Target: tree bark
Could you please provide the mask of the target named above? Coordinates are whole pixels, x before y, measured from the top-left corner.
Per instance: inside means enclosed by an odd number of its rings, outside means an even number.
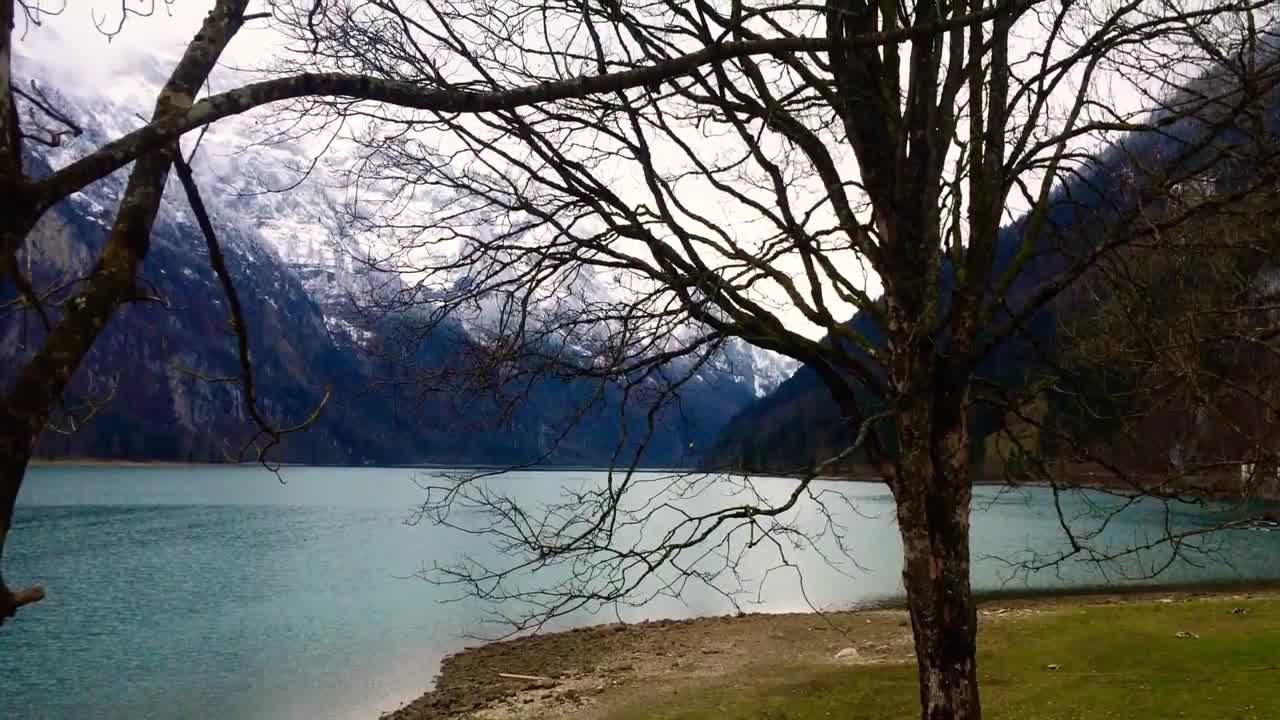
[[[919,675],[921,714],[922,720],[978,720],[981,716],[976,657],[977,613],[970,585],[970,558],[969,551],[971,483],[968,459],[968,443],[963,419],[939,431],[936,411],[923,416],[905,411],[898,421],[904,442],[899,463],[900,475],[894,487],[904,554],[903,578],[911,620]]]
[[[15,614],[18,608],[44,598],[43,589],[38,586],[12,591],[5,582],[3,576],[3,565],[4,549],[21,483],[32,449],[31,436],[25,425],[7,411],[0,411],[0,625]]]
[[[976,667],[976,609],[969,583],[968,528],[953,524],[947,528],[929,527],[902,528],[905,549],[904,582],[906,586],[920,681],[921,717],[925,720],[978,720],[981,716]]]

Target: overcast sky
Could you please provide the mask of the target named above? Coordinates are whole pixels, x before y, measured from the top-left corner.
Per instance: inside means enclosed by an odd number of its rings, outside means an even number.
[[[39,66],[39,76],[79,93],[100,93],[125,104],[134,112],[149,113],[157,89],[213,4],[208,0],[175,0],[170,6],[159,0],[125,0],[128,8],[154,10],[149,17],[130,15],[121,33],[110,40],[98,26],[114,29],[121,20],[121,0],[68,0],[60,16],[45,18],[40,26],[19,27],[18,53],[23,62]],[[266,63],[279,45],[280,38],[269,27],[269,21],[254,21],[240,32],[223,58],[224,65],[236,68],[254,68]],[[217,92],[245,79],[245,73],[225,68],[214,75],[212,90]],[[1116,80],[1121,88],[1103,92],[1118,101],[1136,100],[1136,96],[1124,91],[1124,78],[1101,78],[1097,82],[1108,87]],[[816,336],[822,331],[808,324],[799,313],[782,312],[785,320],[795,328],[806,327]],[[1012,54],[1016,57],[1035,43],[1034,33],[1039,29],[1032,25]],[[268,9],[266,0],[258,0],[250,5],[250,12]],[[44,0],[46,6],[59,0]]]
[[[39,26],[18,27],[17,53],[28,61],[34,61],[62,83],[71,83],[79,90],[93,88],[108,92],[153,87],[164,80],[212,6],[207,0],[178,0],[167,6],[157,0],[151,16],[130,15],[119,35],[109,39],[97,25],[113,29],[118,26],[121,16],[121,0],[66,0],[66,6],[60,15],[44,18]],[[255,68],[268,58],[278,40],[265,21],[257,21],[242,29],[223,58],[224,64],[231,67]],[[139,10],[153,7],[153,0],[124,0],[127,6]],[[228,70],[214,76],[215,87],[219,77],[230,83]],[[154,102],[154,94],[146,102]]]

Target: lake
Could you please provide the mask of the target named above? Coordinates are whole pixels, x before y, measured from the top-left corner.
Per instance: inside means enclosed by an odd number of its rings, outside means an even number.
[[[6,576],[11,586],[42,581],[50,594],[0,630],[0,714],[7,718],[374,718],[427,690],[443,656],[475,641],[468,636],[493,632],[483,606],[413,577],[420,570],[469,556],[496,562],[504,559],[484,538],[406,520],[424,495],[419,485],[426,470],[286,467],[284,485],[259,467],[41,466],[28,473],[9,541]],[[843,557],[831,531],[813,547],[784,548],[792,568],[779,568],[778,550],[762,546],[739,567],[746,581],[743,610],[774,612],[843,607],[900,594],[900,551],[891,498],[882,486],[866,483],[823,483],[833,523],[808,502],[790,517],[797,528],[842,527]],[[1007,493],[980,487],[974,505],[974,586],[992,590],[1008,580],[1008,559],[1063,546],[1047,490]],[[1233,530],[1212,536],[1221,557],[1174,565],[1158,580],[1176,582],[1280,578],[1280,532]],[[644,605],[570,617],[563,624],[720,614],[734,610],[728,598],[711,588],[688,585],[675,597],[661,596]],[[600,471],[519,472],[489,482],[529,501],[551,500],[565,488],[602,483]],[[1017,580],[1017,586],[1060,587],[1124,581],[1115,569],[1074,562]],[[1165,515],[1157,508],[1140,506],[1121,515],[1107,530],[1105,542],[1139,544],[1159,534]],[[696,508],[741,502],[742,488],[726,483],[685,499]],[[781,497],[795,487],[794,479],[757,479],[753,492]],[[1180,528],[1212,522],[1190,506],[1174,517]],[[1068,513],[1083,512],[1088,503],[1075,500]],[[1158,553],[1138,560],[1158,564]]]

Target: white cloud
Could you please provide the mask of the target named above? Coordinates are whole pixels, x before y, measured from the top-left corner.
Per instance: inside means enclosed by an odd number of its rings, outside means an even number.
[[[103,29],[112,30],[119,26],[122,5],[120,0],[68,0],[60,14],[43,17],[38,25],[18,25],[16,48],[18,55],[36,63],[46,74],[45,81],[71,85],[75,89],[93,89],[121,100],[123,94],[157,87],[162,84],[214,4],[209,0],[125,0],[124,6],[136,12],[151,12],[145,15],[129,14],[118,35],[110,38]],[[249,24],[237,36],[223,58],[224,67],[215,76],[215,84],[232,82],[231,76],[243,73],[230,68],[249,68],[261,66],[278,45],[278,34],[269,27],[269,21],[260,20]],[[139,91],[139,99],[149,107],[155,97]]]

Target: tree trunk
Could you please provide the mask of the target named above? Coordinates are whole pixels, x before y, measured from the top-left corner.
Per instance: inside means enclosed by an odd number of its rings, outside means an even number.
[[[169,142],[139,157],[134,163],[107,244],[81,290],[65,306],[58,323],[0,401],[0,564],[18,492],[34,445],[77,368],[117,309],[134,298],[136,273],[149,250],[151,232],[178,145]],[[41,212],[39,203],[22,202],[21,185],[10,178],[21,178],[20,146],[9,88],[8,61],[12,3],[0,0],[0,114],[0,142],[0,172],[0,201],[0,211],[12,210],[0,235],[0,278]],[[157,100],[151,123],[170,122],[185,115],[227,44],[242,25],[247,0],[218,0],[182,56]],[[24,604],[43,598],[43,591],[37,587],[11,593],[0,575],[0,624]]]
[[[895,491],[899,525],[904,548],[904,582],[912,625],[919,677],[921,712],[923,720],[978,720],[982,717],[976,669],[977,612],[970,586],[969,521],[971,490],[967,437],[962,416],[950,415],[955,424],[943,422],[944,430],[938,430],[939,418],[935,412],[927,414],[929,431],[915,435],[911,415],[899,419],[904,441]]]
[[[935,527],[902,529],[905,552],[904,580],[912,624],[920,683],[921,717],[925,720],[978,720],[981,716],[976,669],[976,610],[969,583],[968,528],[953,527],[943,530]]]
[[[32,439],[27,427],[10,413],[0,411],[0,625],[15,614],[18,607],[43,599],[43,591],[39,586],[12,591],[3,580],[4,547],[11,525],[15,504],[32,450]]]

